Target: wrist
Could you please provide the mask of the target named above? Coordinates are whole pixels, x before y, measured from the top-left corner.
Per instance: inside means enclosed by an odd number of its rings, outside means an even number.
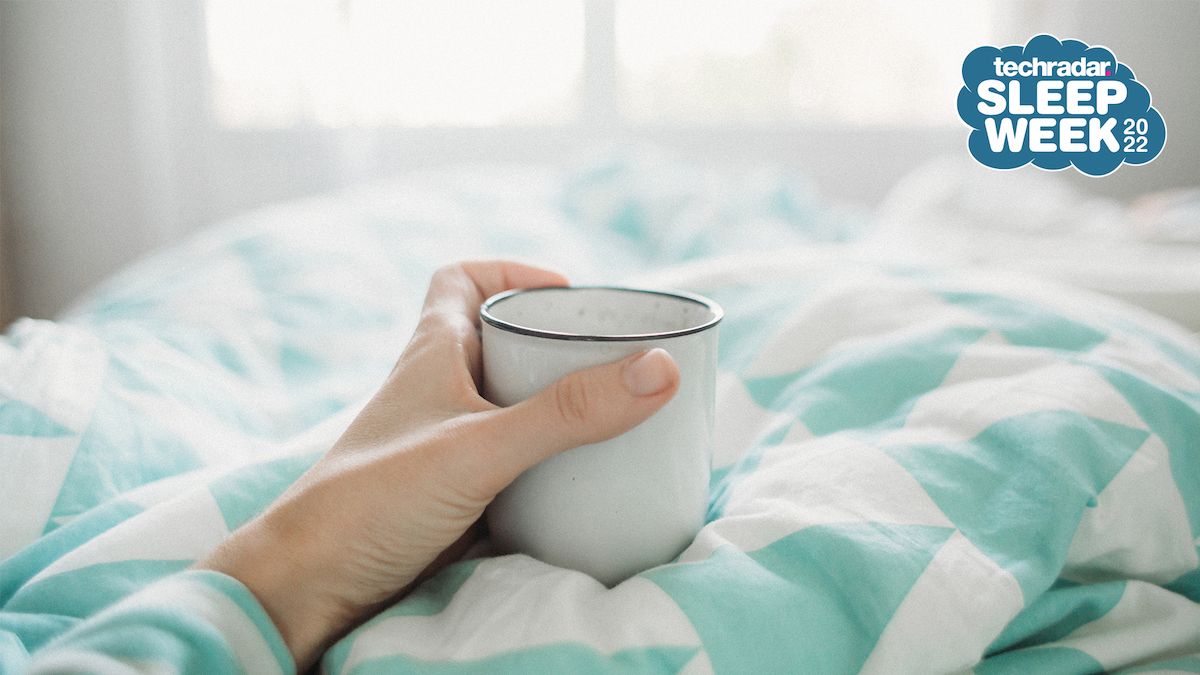
[[[220,572],[236,579],[248,588],[271,619],[294,658],[298,672],[305,672],[344,629],[350,619],[344,609],[328,599],[321,590],[321,565],[306,553],[303,540],[281,531],[263,516],[247,524],[235,532],[205,559],[197,563],[196,567]]]

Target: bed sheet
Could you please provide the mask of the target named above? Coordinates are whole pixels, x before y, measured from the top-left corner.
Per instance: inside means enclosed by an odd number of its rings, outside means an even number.
[[[1124,669],[1200,669],[1200,345],[1178,326],[1116,301],[1027,278],[882,264],[833,243],[854,229],[775,176],[714,197],[703,185],[640,197],[627,168],[602,166],[572,175],[525,169],[433,174],[249,214],[139,264],[98,289],[57,322],[22,320],[0,341],[0,468],[0,650],[28,653],[115,600],[187,566],[264,507],[328,447],[389,368],[411,329],[430,272],[449,257],[502,255],[532,259],[570,271],[575,278],[681,288],[708,294],[723,305],[715,455],[708,523],[678,559],[608,590],[587,576],[518,555],[495,557],[481,547],[334,645],[322,664],[331,673],[595,671],[680,672],[1088,672]],[[739,240],[734,231],[760,219],[778,232],[771,245]]]

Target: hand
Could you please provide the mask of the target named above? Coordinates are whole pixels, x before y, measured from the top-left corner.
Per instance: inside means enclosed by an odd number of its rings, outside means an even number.
[[[488,503],[527,468],[563,450],[617,436],[649,417],[673,396],[680,380],[677,367],[665,351],[657,349],[568,375],[534,397],[508,408],[498,408],[481,397],[478,309],[487,296],[510,288],[566,285],[566,278],[551,272],[510,262],[469,262],[442,268],[433,276],[417,329],[386,381],[331,450],[262,514],[241,528],[197,566],[222,572],[242,581],[258,598],[277,625],[303,672],[333,640],[397,598],[416,581],[459,556],[477,536],[476,525]]]

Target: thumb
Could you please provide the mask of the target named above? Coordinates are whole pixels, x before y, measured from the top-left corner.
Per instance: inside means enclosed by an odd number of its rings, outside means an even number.
[[[678,390],[680,376],[678,368],[669,354],[660,347],[614,362],[574,372],[563,377],[529,399],[489,414],[490,435],[494,444],[484,460],[486,464],[478,474],[497,493],[527,469],[547,458],[568,449],[609,439],[637,426],[668,402]]]

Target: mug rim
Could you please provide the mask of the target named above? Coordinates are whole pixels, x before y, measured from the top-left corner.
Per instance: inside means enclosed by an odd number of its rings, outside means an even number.
[[[674,291],[605,285],[580,285],[576,286],[550,286],[512,289],[495,294],[482,303],[479,313],[481,320],[493,327],[504,331],[528,336],[559,340],[616,342],[652,340],[679,337],[705,331],[719,324],[724,315],[723,309],[715,302],[701,295],[682,291]],[[550,290],[562,291],[579,290],[603,290],[657,295],[699,304],[709,310],[711,317],[700,325],[682,329],[645,333],[611,335],[588,333],[554,331],[529,327],[501,319],[490,312],[491,308],[502,301],[520,294]]]

